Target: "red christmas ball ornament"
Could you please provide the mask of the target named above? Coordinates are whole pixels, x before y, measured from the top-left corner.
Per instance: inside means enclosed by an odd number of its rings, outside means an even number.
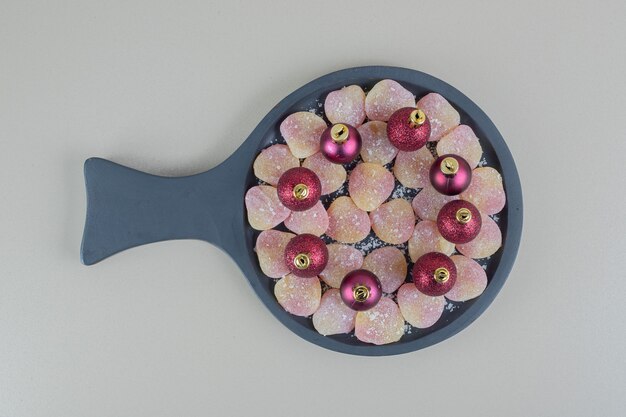
[[[344,278],[340,286],[340,294],[343,301],[347,306],[356,311],[364,311],[373,308],[379,301],[382,295],[382,289],[381,284],[377,276],[368,270],[363,269],[360,269],[349,272]]]
[[[437,252],[430,252],[420,257],[414,265],[412,272],[413,281],[418,290],[424,294],[430,296],[440,296],[445,294],[454,286],[457,276],[456,266],[449,256]]]
[[[312,234],[301,234],[291,239],[285,248],[284,257],[285,262],[291,273],[299,277],[308,278],[315,277],[324,270],[328,261],[328,249],[322,239]]]
[[[317,175],[312,171],[306,168],[300,167],[296,167],[288,170],[280,177],[277,186],[277,190],[279,199],[284,206],[293,211],[303,211],[312,208],[319,201],[321,194],[321,183]]]
[[[455,244],[462,244],[467,243],[474,239],[480,232],[482,225],[482,219],[479,210],[470,202],[463,200],[454,200],[444,205],[438,214],[437,219],[438,229],[443,238]]]
[[[423,147],[430,138],[431,128],[430,122],[428,118],[422,110],[410,107],[406,107],[398,110],[392,114],[387,124],[387,134],[390,141],[395,147],[402,151],[415,151]]]
[[[457,155],[448,154],[438,157],[431,167],[429,172],[431,183],[436,190],[442,194],[450,196],[459,194],[467,189],[470,184],[472,176],[472,172],[471,168],[465,159]]]
[[[347,124],[341,123],[337,123],[327,128],[322,134],[320,140],[321,153],[331,162],[339,164],[343,164],[351,162],[359,155],[362,145],[362,139],[357,129]]]

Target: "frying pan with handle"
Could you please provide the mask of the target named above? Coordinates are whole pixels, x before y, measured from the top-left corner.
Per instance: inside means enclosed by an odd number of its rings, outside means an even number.
[[[99,158],[89,158],[84,164],[87,198],[86,220],[81,250],[83,264],[91,265],[125,249],[154,242],[178,239],[197,239],[206,241],[219,247],[234,259],[260,299],[277,319],[302,338],[325,348],[351,354],[376,356],[399,354],[424,348],[450,337],[469,325],[489,306],[503,285],[513,265],[520,242],[522,226],[522,196],[520,182],[513,159],[500,133],[483,111],[467,97],[450,85],[425,73],[409,69],[383,66],[366,66],[346,69],[331,73],[310,82],[287,96],[267,114],[235,153],[218,166],[203,173],[181,177],[165,177],[148,174]],[[438,323],[427,329],[415,329],[396,343],[379,346],[364,343],[350,335],[322,336],[314,330],[310,319],[291,315],[278,304],[273,293],[274,281],[263,274],[259,267],[254,248],[258,233],[247,224],[244,202],[245,191],[257,183],[252,171],[252,163],[259,152],[280,137],[279,125],[291,113],[317,107],[329,92],[354,84],[369,88],[382,79],[394,79],[418,97],[431,92],[440,93],[459,111],[462,123],[471,126],[480,139],[486,161],[501,172],[508,202],[500,214],[499,224],[503,237],[502,248],[485,263],[489,282],[481,297],[460,304],[452,311],[446,311]]]

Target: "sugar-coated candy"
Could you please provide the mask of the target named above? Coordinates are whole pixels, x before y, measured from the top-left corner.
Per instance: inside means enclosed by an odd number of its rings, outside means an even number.
[[[460,116],[456,109],[443,97],[436,93],[429,93],[417,102],[417,107],[423,110],[428,117],[431,125],[431,130],[430,141],[437,141],[460,123]]]
[[[385,242],[392,244],[401,244],[409,240],[413,232],[415,221],[415,216],[410,203],[406,200],[399,198],[388,201],[377,208],[370,213],[370,217],[372,228],[377,236]]]
[[[494,254],[502,245],[502,235],[499,227],[491,217],[484,215],[482,218],[482,226],[478,235],[471,241],[464,244],[460,244],[456,246],[457,250],[462,254],[474,259],[479,259],[488,257]]]
[[[357,85],[350,85],[339,90],[333,91],[328,94],[325,100],[324,107],[324,111],[326,116],[331,123],[345,123],[355,127],[360,126],[366,118],[365,109],[365,94],[361,87]]]
[[[276,144],[262,150],[255,160],[253,166],[255,176],[261,180],[274,186],[276,186],[280,177],[283,173],[291,168],[298,167],[300,164],[299,160],[292,154],[287,145],[281,144]]]
[[[415,226],[413,233],[408,244],[408,250],[410,258],[414,262],[423,255],[430,252],[439,252],[448,255],[452,254],[455,248],[453,244],[442,237],[435,222],[428,220],[424,220],[418,222]]]
[[[339,290],[333,288],[326,291],[322,296],[319,308],[313,315],[312,319],[315,329],[322,335],[328,335],[348,333],[354,329],[356,316],[357,312],[351,309],[342,301]]]
[[[355,336],[361,341],[378,345],[388,344],[398,341],[404,333],[404,320],[396,303],[391,298],[382,297],[376,306],[366,311],[362,311],[357,313],[355,325]]]
[[[381,165],[372,163],[360,163],[351,171],[348,181],[348,187],[349,193],[356,206],[365,211],[372,211],[378,207],[391,195],[395,183],[393,174]]]
[[[401,286],[397,295],[397,299],[400,310],[404,318],[408,323],[417,328],[427,328],[435,324],[441,316],[444,310],[446,302],[444,296],[436,296],[434,297],[423,294],[410,282]]]
[[[391,162],[397,155],[399,149],[392,145],[387,136],[387,126],[385,122],[379,121],[370,121],[360,126],[358,130],[361,136],[362,140],[361,156],[364,162],[376,163],[381,165],[385,165]]]
[[[460,125],[452,129],[452,130],[439,140],[436,147],[438,155],[452,154],[460,156],[465,159],[471,168],[475,168],[481,160],[483,151],[478,139],[471,127],[464,125]]]
[[[293,155],[298,158],[306,158],[318,152],[320,148],[320,137],[322,133],[326,128],[326,122],[319,116],[311,112],[302,111],[291,114],[280,124],[280,131]]]
[[[458,199],[458,196],[447,196],[440,193],[431,186],[430,183],[422,189],[413,199],[412,206],[417,216],[423,220],[427,220],[436,221],[440,209],[448,202]]]
[[[394,112],[399,109],[405,107],[415,107],[415,98],[413,94],[398,83],[399,82],[387,79],[377,82],[367,94],[365,101],[365,110],[369,120],[374,120],[387,121]]]
[[[321,152],[319,152],[305,159],[302,166],[311,170],[316,173],[321,182],[323,195],[329,194],[339,189],[344,183],[346,181],[347,175],[346,171],[342,165],[333,163],[327,160]]]
[[[327,245],[328,253],[329,253],[327,266],[320,274],[320,278],[328,285],[334,288],[339,288],[343,279],[347,273],[361,268],[364,260],[360,251],[350,246],[336,243]]]
[[[369,217],[367,213],[356,206],[352,199],[347,196],[340,196],[332,202],[327,211],[329,218],[329,226],[326,232],[327,235],[336,240],[343,243],[355,243],[360,241],[369,235],[371,225]]]
[[[274,278],[279,278],[288,274],[289,270],[284,260],[284,251],[287,244],[295,235],[291,233],[274,230],[265,230],[260,233],[257,239],[255,248],[259,261],[260,267],[263,273],[269,277]]]
[[[410,188],[422,188],[430,185],[429,173],[434,157],[426,147],[410,152],[399,151],[397,155],[393,170],[396,177],[403,186]]]
[[[245,196],[245,203],[247,210],[248,223],[255,229],[260,230],[265,230],[273,228],[285,220],[289,216],[290,212],[279,200],[276,188],[268,185],[261,185],[253,187],[248,190]]]
[[[315,278],[302,278],[289,274],[277,281],[274,288],[274,293],[279,304],[287,311],[292,314],[305,317],[313,314],[319,308],[321,297],[321,285],[319,279]]]
[[[504,208],[506,202],[506,198],[500,173],[495,169],[491,167],[482,167],[473,169],[472,180],[468,188],[459,197],[472,203],[483,213],[490,215],[498,213]]]
[[[328,208],[328,228],[325,234],[338,241],[344,243],[354,243],[359,242],[364,239],[369,235],[371,226],[370,219],[366,212],[356,206],[350,197],[344,196],[336,198]]]
[[[315,206],[305,211],[293,212],[285,219],[284,223],[287,228],[297,234],[304,234],[306,233],[320,236],[325,233],[328,227],[329,221],[327,213],[322,203],[318,201]]]
[[[455,255],[451,257],[457,268],[457,280],[454,287],[444,296],[452,301],[463,302],[475,298],[482,294],[486,287],[488,282],[486,273],[482,266],[472,259],[462,255]]]
[[[392,293],[398,289],[405,280],[407,275],[407,262],[403,253],[398,248],[389,246],[375,249],[365,257],[362,268],[370,271],[376,275],[379,279],[384,293]]]

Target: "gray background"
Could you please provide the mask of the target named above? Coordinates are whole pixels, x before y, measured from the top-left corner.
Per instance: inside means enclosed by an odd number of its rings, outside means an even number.
[[[624,326],[626,286],[624,179],[626,84],[626,5],[623,1],[293,2],[40,1],[6,0],[0,2],[0,307],[0,417],[276,415],[293,416],[351,415],[614,416],[625,415],[626,360]],[[183,175],[207,170],[231,154],[272,106],[290,92],[313,78],[340,68],[369,64],[399,65],[424,71],[450,82],[478,103],[497,124],[517,161],[525,196],[525,228],[519,257],[507,284],[488,311],[460,335],[429,349],[395,357],[373,358],[353,357],[328,351],[303,341],[277,322],[256,298],[236,266],[220,250],[198,241],[163,242],[127,251],[91,268],[80,265],[78,255],[84,217],[83,159],[97,155],[159,175]]]

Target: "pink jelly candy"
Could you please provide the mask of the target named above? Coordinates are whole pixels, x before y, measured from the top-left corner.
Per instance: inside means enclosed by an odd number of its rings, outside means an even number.
[[[423,255],[430,252],[439,252],[448,255],[452,254],[455,248],[453,244],[442,237],[435,222],[427,220],[423,220],[416,224],[412,235],[409,240],[408,249],[410,258],[414,262]]]
[[[443,137],[441,138],[436,147],[438,155],[454,154],[460,156],[466,160],[470,166],[472,168],[476,167],[481,160],[483,151],[478,139],[472,129],[466,125],[459,125],[453,129]]]
[[[369,120],[374,120],[387,121],[394,112],[399,109],[405,107],[415,107],[415,96],[395,81],[386,79],[378,82],[367,94],[365,101],[365,110]]]
[[[307,158],[320,150],[320,136],[326,128],[326,123],[322,118],[311,112],[296,112],[287,117],[280,125],[280,130],[281,134],[287,143],[293,155],[298,158]]]
[[[370,231],[371,225],[369,217],[367,213],[356,206],[352,199],[346,196],[340,196],[332,202],[328,209],[329,225],[326,234],[337,241],[345,243],[355,243],[360,241],[367,237]]]
[[[319,279],[315,277],[311,278],[302,278],[289,274],[277,281],[274,288],[274,293],[279,304],[287,311],[292,314],[299,316],[310,316],[317,310],[320,304],[321,296],[321,287]]]
[[[362,268],[368,270],[376,275],[380,281],[384,293],[392,293],[396,291],[405,280],[407,275],[407,262],[403,253],[395,247],[383,247],[374,250],[365,257]]]
[[[482,217],[482,226],[480,231],[476,238],[469,242],[464,244],[460,244],[456,246],[457,250],[462,254],[475,259],[485,258],[494,254],[502,245],[502,235],[500,229],[493,219],[488,216],[484,215]]]
[[[278,197],[276,188],[271,186],[263,185],[251,187],[245,195],[245,203],[247,210],[248,221],[251,227],[258,230],[265,230],[273,228],[285,220],[290,215],[290,210],[283,206]]]
[[[459,198],[456,196],[447,196],[440,193],[431,186],[430,183],[418,193],[413,200],[412,206],[417,216],[423,220],[427,220],[436,221],[439,212],[444,205],[448,202]]]
[[[364,162],[376,163],[381,165],[385,165],[391,162],[398,153],[398,149],[392,145],[387,136],[387,123],[380,121],[370,121],[357,128],[362,138],[362,143],[361,156]]]
[[[416,151],[410,152],[400,151],[397,155],[393,170],[396,177],[401,184],[409,188],[422,188],[430,185],[429,171],[434,161],[434,157],[426,147],[424,147]]]
[[[365,211],[372,211],[381,205],[392,193],[394,186],[394,177],[386,168],[379,164],[367,163],[360,163],[351,171],[348,182],[348,187],[349,193],[356,206]]]
[[[487,276],[485,270],[474,260],[461,255],[455,255],[451,257],[457,269],[457,278],[455,284],[449,292],[445,294],[445,297],[453,301],[462,302],[475,298],[482,294],[486,287],[488,282]]]
[[[315,328],[322,335],[328,335],[348,333],[354,329],[355,324],[356,312],[348,307],[342,300],[338,289],[328,289],[322,297],[320,305],[318,309],[313,315],[312,321]]]
[[[401,244],[409,240],[413,232],[415,221],[415,216],[410,203],[404,199],[398,198],[385,203],[370,213],[370,217],[372,228],[377,236],[385,242],[393,244]]]
[[[355,328],[355,335],[361,341],[377,345],[381,345],[395,342],[399,340],[404,333],[404,320],[396,303],[388,297],[382,297],[376,306],[369,310],[358,312],[356,317]]]
[[[287,244],[295,235],[291,233],[274,230],[265,230],[258,235],[255,248],[259,261],[260,267],[264,274],[272,278],[279,278],[288,274],[289,270],[284,260],[284,251]]]
[[[304,234],[306,233],[320,236],[326,232],[329,224],[329,219],[326,211],[322,203],[318,201],[312,208],[304,211],[292,212],[287,219],[285,219],[284,223],[287,228],[297,234]]]
[[[492,167],[481,167],[473,170],[470,186],[459,196],[463,199],[471,202],[483,213],[491,215],[498,213],[504,208],[506,202],[506,198],[500,173]]]
[[[342,165],[333,163],[326,159],[322,153],[319,152],[305,159],[302,166],[311,170],[317,175],[320,180],[322,187],[322,194],[325,195],[336,191],[343,185],[347,177],[346,171]]]
[[[363,256],[360,251],[350,246],[334,243],[327,245],[329,253],[327,267],[320,273],[320,278],[328,285],[334,288],[339,288],[343,279],[347,273],[362,267],[363,261]]]
[[[262,150],[255,160],[253,166],[255,176],[261,180],[272,185],[276,186],[281,175],[289,169],[300,166],[299,160],[292,154],[287,145],[280,144],[276,144]]]
[[[356,85],[352,85],[329,93],[325,99],[324,108],[325,115],[331,123],[344,123],[356,127],[360,126],[365,119],[365,94],[361,87]]]
[[[430,141],[437,141],[460,123],[460,115],[446,99],[437,93],[429,93],[417,102],[417,107],[421,109],[429,119],[431,127],[431,132]]]
[[[398,304],[401,312],[405,320],[413,326],[417,328],[428,328],[437,322],[441,316],[444,310],[446,302],[444,296],[433,297],[425,295],[418,291],[413,283],[408,283],[401,286],[397,295]]]

